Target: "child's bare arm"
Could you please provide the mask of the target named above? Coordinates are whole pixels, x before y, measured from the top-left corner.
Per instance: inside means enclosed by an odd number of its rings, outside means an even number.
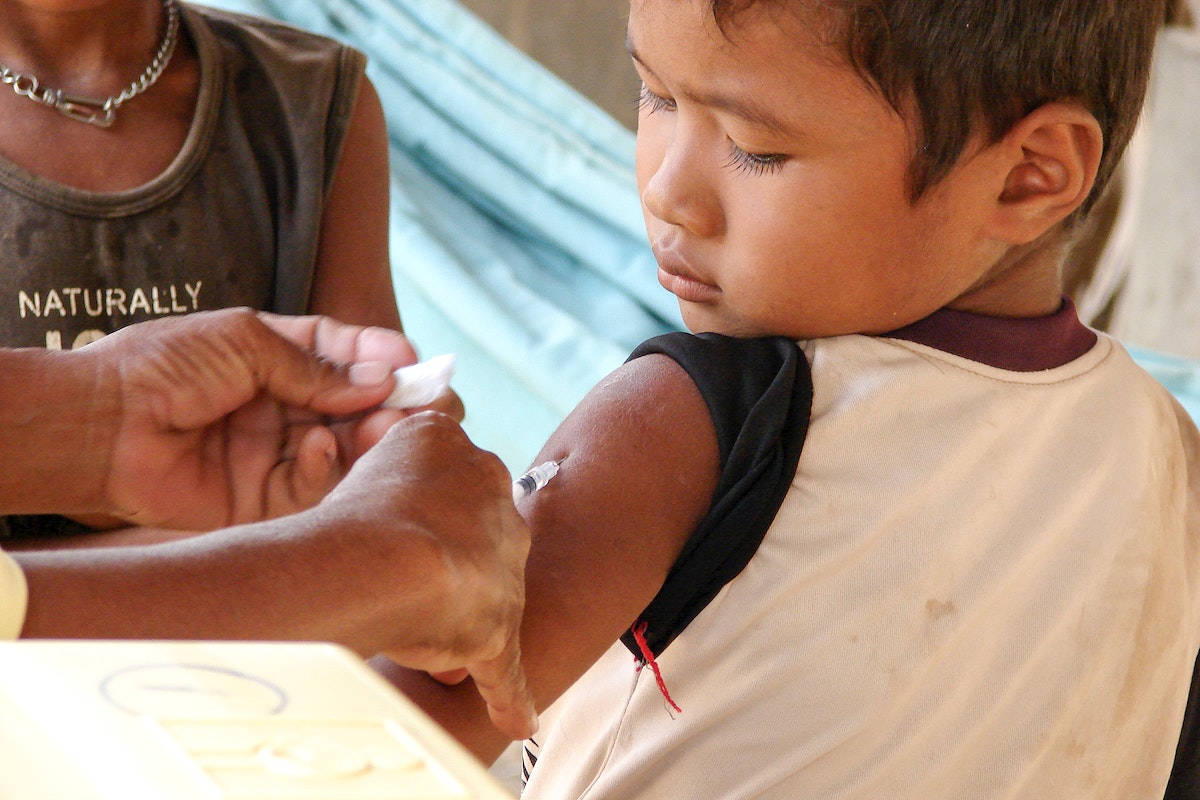
[[[522,659],[539,710],[550,704],[619,638],[655,596],[685,542],[708,509],[718,479],[718,445],[709,410],[693,382],[676,362],[662,355],[650,355],[626,364],[594,389],[549,440],[538,459],[564,459],[560,473],[545,488],[522,501],[520,508],[533,530],[533,543],[526,571],[526,609],[522,632]],[[424,674],[401,670],[380,658],[375,666],[485,761],[497,756],[508,742],[490,723],[477,693],[470,685],[443,686]]]
[[[383,109],[374,88],[364,76],[343,146],[342,155],[325,204],[309,311],[360,325],[374,325],[400,331],[401,325],[391,275],[388,246],[389,228],[389,197],[388,140]]]

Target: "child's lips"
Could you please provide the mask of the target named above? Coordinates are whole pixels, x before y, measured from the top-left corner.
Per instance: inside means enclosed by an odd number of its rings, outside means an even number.
[[[659,265],[658,280],[663,287],[677,296],[680,300],[696,303],[712,303],[722,295],[720,288],[699,278],[685,260],[672,250],[655,248],[654,252]]]

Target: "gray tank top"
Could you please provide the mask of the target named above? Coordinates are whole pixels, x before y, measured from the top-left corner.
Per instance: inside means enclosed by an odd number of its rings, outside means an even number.
[[[340,43],[272,21],[217,10],[184,7],[183,22],[199,56],[201,75],[196,111],[184,145],[167,170],[146,185],[121,193],[92,193],[45,180],[0,157],[0,347],[35,346],[72,349],[123,326],[163,316],[241,305],[290,314],[306,313],[323,209],[365,65],[364,55]]]

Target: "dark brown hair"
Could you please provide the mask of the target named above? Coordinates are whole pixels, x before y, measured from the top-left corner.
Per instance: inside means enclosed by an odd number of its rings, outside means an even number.
[[[723,29],[737,13],[759,2],[801,12],[820,11],[850,65],[900,113],[910,107],[916,114],[904,114],[915,129],[916,145],[910,172],[910,190],[914,201],[951,170],[978,125],[983,125],[994,143],[1026,115],[1049,101],[1078,101],[1098,120],[1105,144],[1095,187],[1080,211],[1086,213],[1109,180],[1133,132],[1143,103],[1156,33],[1166,19],[1168,0],[710,0],[714,18]]]

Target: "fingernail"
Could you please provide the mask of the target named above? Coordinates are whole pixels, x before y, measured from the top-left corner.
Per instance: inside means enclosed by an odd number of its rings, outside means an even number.
[[[391,373],[392,369],[388,363],[380,361],[366,361],[352,364],[349,369],[349,378],[352,384],[365,387],[378,385],[383,383]]]

